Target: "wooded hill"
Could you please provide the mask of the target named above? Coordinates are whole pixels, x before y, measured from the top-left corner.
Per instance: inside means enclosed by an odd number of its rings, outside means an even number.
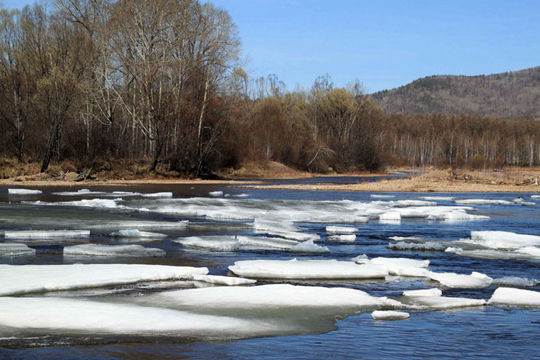
[[[440,113],[456,115],[470,115],[508,119],[540,119],[540,66],[519,71],[489,75],[467,76],[455,76],[445,75],[424,77],[396,89],[380,91],[370,96],[381,109],[391,113],[400,114],[419,114]]]

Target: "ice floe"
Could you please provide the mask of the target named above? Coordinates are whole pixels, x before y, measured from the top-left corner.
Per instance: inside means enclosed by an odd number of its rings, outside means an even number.
[[[212,191],[208,193],[210,194],[209,195],[213,197],[222,197],[224,195],[223,191]]]
[[[3,236],[7,239],[38,239],[61,238],[87,238],[91,235],[89,230],[26,230],[24,231],[5,231]]]
[[[390,275],[413,277],[427,277],[429,273],[427,269],[429,265],[429,260],[420,260],[405,258],[390,258],[380,257],[369,259],[366,257],[355,258],[356,264],[371,264],[385,267]]]
[[[374,320],[388,321],[395,320],[404,320],[410,318],[410,314],[405,312],[397,311],[389,311],[375,310],[377,311],[373,311],[371,315]]]
[[[399,241],[400,242],[388,244],[387,248],[392,250],[409,251],[443,251],[447,249],[447,245],[439,242],[427,242],[415,243],[411,242]]]
[[[141,231],[137,229],[123,229],[118,231],[117,231],[110,234],[111,236],[116,237],[138,238],[151,238],[155,239],[164,238],[168,236],[165,234],[150,232]]]
[[[290,248],[299,244],[298,241],[281,238],[273,237],[247,236],[237,236],[238,243],[241,249],[250,250],[286,250]]]
[[[293,260],[255,260],[237,261],[233,266],[229,266],[229,270],[236,275],[249,278],[262,279],[302,279],[306,280],[311,279],[367,279],[384,278],[389,274],[386,266],[370,264],[359,264],[349,261],[325,260]]]
[[[471,307],[484,306],[487,302],[482,299],[475,299],[456,297],[434,296],[405,296],[399,299],[400,301],[416,309],[441,310],[445,310],[458,308]]]
[[[471,239],[461,239],[455,244],[464,243],[485,248],[498,249],[517,249],[532,246],[540,246],[540,236],[514,233],[505,231],[471,231]]]
[[[42,191],[40,190],[29,189],[15,188],[9,188],[8,190],[8,194],[11,195],[35,195],[42,194]]]
[[[401,215],[399,212],[393,211],[391,212],[386,212],[379,215],[379,220],[383,222],[387,221],[392,222],[400,222],[401,220]]]
[[[490,299],[489,298],[488,304],[493,305],[524,306],[527,307],[540,307],[540,292],[536,291],[512,288],[502,287],[498,287],[495,291]]]
[[[165,256],[166,252],[161,249],[144,247],[140,245],[112,245],[90,244],[77,245],[64,247],[63,252],[64,256],[75,257],[156,257]]]
[[[493,279],[486,275],[481,273],[476,272],[472,272],[471,275],[451,273],[443,273],[429,272],[428,277],[433,280],[439,282],[443,286],[447,288],[484,288],[490,286],[493,280]]]
[[[353,227],[337,226],[326,226],[325,230],[326,230],[327,233],[332,234],[353,234],[358,231],[358,229]]]
[[[511,205],[514,203],[511,201],[500,199],[456,199],[455,202],[456,204],[465,205]]]
[[[29,256],[34,256],[36,253],[35,249],[29,248],[26,244],[12,243],[0,243],[0,257],[6,257]]]
[[[515,249],[506,250],[488,249],[465,249],[453,247],[448,247],[445,251],[448,253],[453,253],[457,255],[468,257],[478,258],[493,259],[540,259],[540,249],[535,247],[527,247]]]
[[[453,201],[455,198],[451,196],[424,196],[420,198],[424,199],[422,200],[435,201]]]
[[[428,289],[410,290],[403,292],[403,296],[413,297],[426,296],[442,296],[442,292],[440,289],[436,288],[432,288]]]
[[[99,287],[135,283],[143,281],[155,281],[179,279],[192,279],[193,275],[205,275],[209,272],[207,268],[183,267],[155,265],[115,264],[74,264],[70,265],[0,265],[0,296],[18,295],[30,293]]]
[[[499,278],[493,280],[492,285],[498,286],[509,287],[531,287],[535,286],[539,283],[537,280],[525,278],[514,276],[509,276],[505,277]]]
[[[307,240],[309,241],[302,242],[287,249],[291,252],[302,253],[328,253],[330,252],[329,248],[324,246],[320,246],[314,243],[313,240]]]
[[[352,234],[343,234],[339,235],[334,235],[328,236],[326,240],[331,242],[348,243],[352,243],[356,241],[356,235]]]
[[[232,236],[194,236],[190,237],[180,238],[173,241],[180,244],[185,247],[195,249],[208,251],[223,252],[233,252],[238,250],[240,246],[239,240]]]
[[[193,278],[194,281],[198,281],[210,284],[230,286],[238,286],[255,284],[258,281],[251,279],[236,277],[225,276],[207,275],[194,275]]]
[[[373,198],[395,198],[395,195],[387,194],[371,194],[370,197]]]

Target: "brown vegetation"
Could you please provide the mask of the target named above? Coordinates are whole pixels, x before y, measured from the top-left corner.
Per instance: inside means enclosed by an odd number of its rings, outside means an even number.
[[[343,88],[336,88],[328,76],[318,77],[309,91],[286,91],[285,86],[274,74],[251,81],[238,62],[239,42],[235,27],[227,13],[199,0],[56,0],[53,12],[40,5],[12,11],[0,10],[0,156],[18,159],[17,165],[0,165],[0,177],[14,177],[42,172],[53,178],[89,170],[103,178],[167,177],[172,176],[213,178],[219,173],[237,176],[275,176],[272,171],[296,177],[296,171],[259,164],[282,164],[301,173],[348,173],[362,171],[372,172],[387,166],[487,169],[495,167],[540,165],[540,121],[489,119],[477,116],[429,115],[394,115],[383,112],[364,94],[358,82]]]

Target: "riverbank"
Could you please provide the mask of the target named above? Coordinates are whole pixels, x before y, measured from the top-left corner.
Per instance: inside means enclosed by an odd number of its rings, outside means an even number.
[[[380,192],[472,192],[499,192],[532,193],[540,192],[540,168],[508,168],[503,170],[474,171],[460,170],[428,170],[421,175],[412,177],[354,184],[298,184],[276,185],[248,185],[249,188],[282,189],[322,191]]]

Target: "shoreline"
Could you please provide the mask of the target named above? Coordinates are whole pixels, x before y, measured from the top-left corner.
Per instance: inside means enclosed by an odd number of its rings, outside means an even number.
[[[322,182],[317,184],[295,184],[263,185],[263,179],[282,179],[348,177],[379,177],[391,176],[397,169],[390,169],[386,172],[376,173],[315,174],[311,173],[293,174],[274,174],[274,176],[242,177],[232,177],[228,179],[213,180],[151,177],[134,179],[104,179],[77,181],[65,179],[43,178],[39,179],[22,177],[0,180],[0,186],[29,187],[97,187],[120,186],[155,185],[233,185],[244,188],[313,191],[373,192],[454,193],[540,193],[540,168],[509,168],[502,170],[471,171],[461,170],[438,170],[428,169],[422,173],[419,168],[402,169],[398,170],[417,173],[409,178],[383,179],[377,181],[349,184],[335,184]]]

